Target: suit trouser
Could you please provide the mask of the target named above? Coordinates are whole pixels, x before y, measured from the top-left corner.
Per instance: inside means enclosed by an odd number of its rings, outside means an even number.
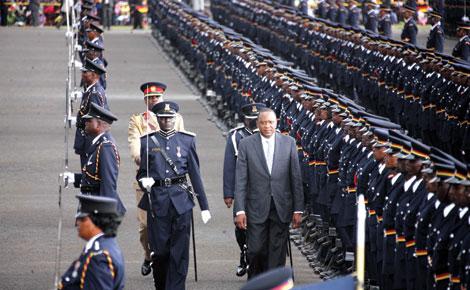
[[[266,221],[260,224],[250,223],[249,215],[247,218],[247,254],[249,265],[249,270],[248,274],[250,279],[257,275],[270,269],[285,265],[286,261],[287,247],[287,241],[289,233],[289,223],[283,223],[279,218],[273,199],[271,198],[270,212]]]
[[[138,225],[139,239],[141,244],[144,251],[144,257],[146,261],[150,261],[151,260],[150,253],[148,237],[147,226],[147,212],[139,208],[137,208],[137,215]],[[136,201],[138,205],[139,203],[142,198],[144,194],[144,192],[140,189],[136,189]]]
[[[153,219],[149,212],[147,215],[150,246],[155,254],[152,258],[153,262],[152,266],[155,288],[158,290],[168,289],[169,290],[184,290],[186,278],[188,270],[189,260],[190,226],[192,209],[180,215],[179,215],[171,202],[170,207],[166,216],[156,216]]]

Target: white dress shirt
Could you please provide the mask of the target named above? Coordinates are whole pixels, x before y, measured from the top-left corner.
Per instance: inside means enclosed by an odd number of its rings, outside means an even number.
[[[260,134],[261,138],[264,155],[266,160],[269,173],[271,175],[273,162],[275,143],[275,134],[274,134],[269,138],[267,138]]]

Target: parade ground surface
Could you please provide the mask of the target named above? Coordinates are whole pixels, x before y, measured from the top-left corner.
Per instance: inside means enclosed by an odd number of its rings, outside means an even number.
[[[58,204],[58,174],[64,170],[65,145],[64,140],[65,89],[67,66],[67,49],[63,30],[48,28],[0,28],[0,159],[0,220],[1,224],[0,243],[0,289],[53,289],[57,240],[57,228],[60,212]],[[139,86],[146,81],[158,81],[168,84],[166,98],[179,102],[187,130],[197,133],[197,144],[201,167],[212,217],[207,225],[202,224],[198,206],[194,212],[195,219],[198,268],[198,282],[194,281],[192,251],[186,289],[238,289],[246,282],[246,276],[242,278],[235,277],[235,269],[239,259],[238,247],[235,241],[231,209],[227,209],[222,198],[222,174],[225,139],[220,131],[208,118],[207,112],[198,100],[199,96],[189,88],[185,80],[163,53],[148,31],[131,33],[125,30],[115,30],[105,33],[105,56],[109,63],[107,95],[111,110],[120,118],[113,125],[111,131],[117,142],[121,158],[118,186],[118,191],[128,210],[118,233],[118,241],[124,254],[127,280],[125,289],[153,289],[152,276],[142,277],[139,270],[144,256],[138,238],[135,196],[132,185],[137,170],[130,158],[127,142],[128,121],[130,116],[145,109]],[[61,274],[81,252],[86,242],[79,239],[74,224],[74,216],[77,208],[76,189],[63,189],[62,194],[63,223],[60,270]],[[294,250],[295,284],[303,284],[318,281],[298,250]],[[71,148],[75,132],[73,127],[69,134],[69,171],[79,172],[79,159]]]

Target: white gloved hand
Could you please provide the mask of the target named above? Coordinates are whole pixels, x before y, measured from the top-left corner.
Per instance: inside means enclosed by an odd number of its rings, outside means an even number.
[[[205,224],[211,219],[211,215],[209,210],[205,210],[201,211],[201,217],[204,224]]]
[[[76,60],[75,59],[74,64],[77,69],[81,69],[83,66],[82,62],[78,61],[80,60]]]
[[[72,100],[76,101],[77,99],[82,97],[82,92],[78,90],[74,90],[76,91],[72,91],[71,96]]]
[[[70,125],[68,126],[70,127],[74,126],[76,123],[76,116],[66,116],[65,120],[66,124]]]
[[[145,177],[147,178],[142,178],[139,180],[144,188],[146,188],[146,189],[149,193],[151,188],[155,182],[155,180],[151,177]]]
[[[68,39],[71,39],[73,37],[74,33],[72,31],[68,31],[65,33],[65,37]]]
[[[78,52],[82,51],[82,46],[78,44],[75,45],[75,50],[80,51]]]
[[[69,188],[68,187],[69,184],[73,184],[75,180],[74,177],[75,177],[74,173],[66,171],[60,174],[62,177],[63,184],[65,188]]]

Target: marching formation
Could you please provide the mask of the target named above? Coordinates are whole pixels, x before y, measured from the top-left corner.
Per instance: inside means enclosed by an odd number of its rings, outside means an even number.
[[[439,53],[438,45],[432,50],[423,50],[411,44],[413,36],[405,35],[402,42],[361,30],[355,22],[347,26],[343,22],[354,21],[354,8],[350,21],[344,8],[334,13],[339,24],[301,14],[284,6],[266,2],[215,0],[211,2],[212,19],[181,2],[164,0],[149,3],[154,36],[163,49],[202,93],[203,101],[222,129],[228,129],[223,166],[223,201],[227,208],[233,207],[232,219],[241,258],[235,274],[250,280],[243,289],[293,288],[293,272],[283,268],[289,255],[292,264],[292,243],[299,248],[315,274],[326,280],[360,271],[358,229],[358,208],[366,207],[365,242],[365,281],[359,280],[360,287],[371,289],[470,289],[470,150],[470,100],[467,62]],[[126,211],[117,187],[121,158],[110,128],[118,119],[112,112],[106,93],[107,62],[104,56],[103,30],[97,22],[99,18],[91,13],[94,0],[83,0],[82,4],[67,10],[69,55],[70,66],[81,70],[81,99],[76,116],[72,118],[68,95],[66,124],[76,124],[73,148],[80,161],[80,173],[69,172],[67,152],[62,186],[74,185],[80,191],[75,223],[79,236],[87,242],[79,257],[57,281],[57,289],[123,289],[125,285],[124,258],[115,238]],[[129,119],[128,144],[136,172],[134,185],[139,225],[138,232],[143,251],[142,276],[152,273],[155,289],[184,289],[188,271],[190,238],[194,231],[193,207],[198,203],[204,225],[212,218],[201,175],[195,134],[187,131],[177,103],[164,100],[165,83],[150,81],[140,85],[144,107]],[[465,39],[469,27],[465,24],[459,30]],[[70,69],[67,94],[71,93]]]
[[[254,120],[268,108],[275,112],[277,127],[282,134],[291,136],[296,142],[305,206],[292,210],[301,213],[301,229],[290,229],[290,238],[301,250],[315,272],[326,280],[354,271],[356,212],[358,196],[364,196],[368,213],[366,221],[366,268],[367,288],[377,289],[467,289],[470,282],[469,250],[470,246],[469,226],[470,180],[468,161],[468,68],[466,63],[454,58],[374,35],[358,29],[352,30],[317,19],[300,15],[268,2],[230,1],[212,1],[211,7],[215,20],[231,26],[226,27],[180,3],[161,1],[152,7],[153,33],[165,50],[202,92],[213,113],[230,128],[242,121],[244,125],[228,132],[224,167],[224,202],[228,208],[235,204],[234,218],[241,259],[236,274],[240,276],[256,272],[251,266],[273,268],[268,259],[260,263],[257,257],[258,246],[250,241],[250,232],[243,232],[250,215],[255,227],[266,224],[259,215],[269,203],[263,203],[258,213],[245,212],[246,203],[263,197],[245,196],[243,187],[245,175],[243,168],[254,158],[242,153],[250,142],[262,135],[259,119],[254,126]],[[269,141],[261,150],[269,172]],[[275,194],[271,193],[271,205],[279,212]],[[263,183],[254,172],[255,185]],[[250,155],[259,150],[253,144]]]
[[[431,50],[423,49],[411,44],[385,37],[357,28],[341,25],[304,15],[282,8],[277,8],[262,2],[254,3],[247,1],[234,2],[225,0],[214,0],[211,6],[213,14],[217,21],[230,27],[300,68],[317,79],[319,85],[332,89],[358,101],[371,111],[388,118],[408,131],[413,138],[422,139],[425,143],[439,148],[466,162],[470,162],[468,151],[470,147],[469,127],[470,115],[468,84],[468,74],[470,70],[466,57],[462,60]],[[470,25],[462,22],[459,26],[460,36],[467,45]]]

